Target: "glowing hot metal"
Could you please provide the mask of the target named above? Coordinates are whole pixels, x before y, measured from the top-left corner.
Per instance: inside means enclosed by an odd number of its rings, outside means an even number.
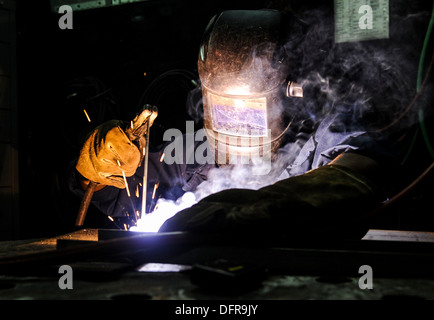
[[[155,207],[154,211],[143,216],[137,221],[137,225],[130,228],[130,231],[147,232],[158,232],[162,224],[168,219],[172,217],[177,213],[182,210],[190,207],[197,202],[194,194],[190,192],[187,192],[179,199],[175,201],[163,199],[159,199]]]

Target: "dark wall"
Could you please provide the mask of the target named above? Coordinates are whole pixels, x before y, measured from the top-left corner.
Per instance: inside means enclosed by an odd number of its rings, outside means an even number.
[[[153,130],[152,145],[158,144],[165,129],[174,128],[185,129],[185,120],[191,119],[186,111],[187,93],[195,87],[190,80],[197,79],[196,61],[201,35],[210,18],[221,10],[230,9],[291,8],[297,11],[325,9],[329,15],[333,13],[333,1],[222,1],[175,0],[171,1],[151,1],[108,8],[74,12],[73,30],[61,30],[58,26],[59,14],[51,13],[49,1],[21,1],[17,7],[18,51],[18,101],[19,105],[21,228],[23,237],[47,236],[70,231],[78,210],[79,200],[71,196],[64,186],[66,166],[77,156],[83,137],[95,126],[107,120],[115,118],[130,120],[142,103],[152,103],[157,105],[160,111],[159,121]],[[417,35],[403,29],[399,31],[404,42],[413,41],[414,50],[420,52],[432,5],[423,1],[418,2],[390,1],[395,3],[393,9],[402,18],[422,12],[413,31],[418,30]],[[416,200],[408,202],[409,210],[401,211],[397,227],[434,230],[433,218],[426,213],[422,214],[415,206],[428,203],[426,192],[418,191]],[[409,163],[415,169],[415,177],[431,162],[424,143],[419,137]],[[403,64],[416,67],[418,62],[413,54]],[[84,107],[88,112],[93,122],[88,122],[83,114]],[[421,190],[431,190],[433,184],[429,184]],[[408,94],[409,100],[416,94],[411,90]],[[417,123],[409,129],[416,131]]]

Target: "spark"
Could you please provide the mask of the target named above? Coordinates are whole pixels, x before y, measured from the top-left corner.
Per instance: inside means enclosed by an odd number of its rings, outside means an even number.
[[[155,184],[154,187],[152,197],[152,199],[155,199],[156,192],[159,186],[159,182]]]
[[[114,225],[119,229],[121,229],[116,223],[114,219],[112,218],[114,217],[108,216],[108,219],[113,222]]]
[[[83,109],[85,115],[89,123],[90,121],[91,123],[91,120],[86,110],[87,109]]]
[[[165,157],[165,153],[162,153],[161,157],[160,158],[160,162],[164,162],[163,161]]]
[[[125,184],[128,197],[132,196],[130,194],[130,193],[128,185],[125,174],[124,170],[121,169],[124,181]],[[121,165],[118,159],[117,161],[119,168]]]

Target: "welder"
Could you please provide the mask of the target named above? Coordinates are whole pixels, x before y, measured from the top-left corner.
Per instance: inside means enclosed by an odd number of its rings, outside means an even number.
[[[368,230],[363,217],[387,198],[387,186],[393,155],[384,147],[382,138],[363,129],[351,126],[342,129],[346,113],[326,113],[307,118],[303,108],[306,93],[296,79],[292,63],[297,59],[291,50],[295,48],[305,25],[293,16],[274,10],[229,10],[215,16],[206,28],[200,48],[198,66],[202,93],[205,139],[184,147],[183,163],[168,164],[161,160],[163,145],[148,154],[149,167],[147,180],[149,187],[159,183],[159,190],[165,198],[176,199],[188,191],[195,191],[206,181],[211,171],[224,169],[235,165],[229,159],[247,159],[243,166],[254,166],[253,154],[270,161],[271,169],[262,174],[252,175],[252,180],[267,181],[267,185],[256,188],[231,188],[207,196],[191,207],[178,213],[163,224],[160,231],[220,232],[234,232],[240,234],[264,234],[281,237],[332,237],[361,236]],[[92,202],[102,212],[112,217],[121,216],[140,207],[136,197],[129,197],[124,190],[127,183],[130,190],[141,187],[143,176],[141,151],[129,140],[125,132],[129,124],[121,121],[109,121],[96,128],[86,141],[70,178],[70,188],[81,197],[89,180],[99,183]],[[204,143],[214,162],[199,163],[186,160]],[[157,116],[157,111],[150,109],[148,122],[152,125]]]

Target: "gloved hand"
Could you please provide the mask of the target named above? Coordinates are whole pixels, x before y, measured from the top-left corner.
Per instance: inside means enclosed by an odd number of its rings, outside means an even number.
[[[145,140],[142,135],[146,134],[147,120],[151,126],[158,114],[156,109],[146,108],[132,120],[133,128],[130,123],[118,120],[111,120],[106,122],[94,129],[85,142],[81,150],[76,166],[77,171],[88,180],[96,182],[102,185],[108,185],[123,189],[126,188],[123,176],[129,177],[134,174],[141,162]]]
[[[326,232],[330,233],[331,229],[340,230],[353,225],[354,221],[367,211],[373,208],[380,202],[376,185],[363,176],[343,166],[337,165],[327,165],[298,176],[286,179],[258,190],[233,189],[220,192],[206,197],[193,206],[178,213],[162,225],[159,232],[178,231],[205,232],[228,232],[277,235],[303,235],[311,237]]]

